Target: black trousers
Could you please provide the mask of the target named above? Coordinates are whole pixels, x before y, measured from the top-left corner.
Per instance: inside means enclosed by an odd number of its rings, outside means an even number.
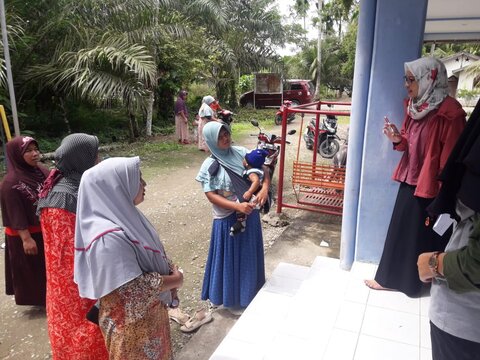
[[[430,326],[432,349],[432,360],[480,360],[480,343],[478,343],[463,339],[449,334],[440,329],[430,322]]]

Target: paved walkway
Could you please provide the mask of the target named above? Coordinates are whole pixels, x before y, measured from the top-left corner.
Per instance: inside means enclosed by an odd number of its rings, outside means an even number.
[[[429,296],[412,300],[399,292],[370,290],[363,283],[363,279],[372,277],[376,269],[375,265],[356,262],[350,272],[339,270],[339,260],[325,257],[318,257],[310,268],[281,262],[265,285],[230,331],[210,358],[212,360],[288,360],[292,359],[313,360],[422,360],[431,359],[428,313]]]

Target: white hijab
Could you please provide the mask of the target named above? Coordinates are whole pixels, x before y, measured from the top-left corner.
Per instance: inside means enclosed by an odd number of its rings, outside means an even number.
[[[418,95],[416,99],[409,99],[407,112],[413,119],[418,120],[423,118],[431,111],[438,108],[443,101],[448,95],[448,81],[446,68],[441,61],[433,57],[425,57],[404,64],[405,72],[408,70],[413,74],[418,84]]]
[[[202,104],[199,110],[199,113],[198,113],[201,118],[214,116],[213,111],[210,106],[215,100],[215,98],[209,95],[207,96],[205,96],[202,100]]]
[[[130,158],[110,158],[83,173],[78,193],[77,214],[75,237],[75,253],[74,280],[78,284],[81,297],[97,299],[108,294],[119,287],[144,273],[157,272],[167,276],[170,271],[165,251],[156,231],[152,225],[133,203],[140,187],[140,157]],[[170,290],[158,294],[162,301],[167,304],[171,301]]]

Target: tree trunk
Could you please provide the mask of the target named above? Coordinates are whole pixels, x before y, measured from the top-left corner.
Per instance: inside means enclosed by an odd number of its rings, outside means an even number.
[[[135,141],[135,139],[139,137],[139,133],[138,126],[136,119],[135,114],[130,111],[129,112],[128,114],[129,118],[129,130],[130,140],[131,142]]]
[[[236,109],[238,106],[236,90],[236,83],[234,79],[232,79],[230,83],[230,95],[229,104],[231,109]]]
[[[67,115],[67,112],[65,104],[64,99],[63,97],[59,97],[60,109],[61,107],[62,112],[62,116],[67,130],[68,134],[71,134],[71,129]]]
[[[152,119],[153,115],[154,97],[154,93],[155,92],[151,91],[148,94],[146,104],[146,136],[152,136]]]
[[[162,86],[163,85],[160,81],[160,85],[156,91],[156,98],[154,102],[156,107],[157,119],[156,117],[157,123],[161,127],[171,126],[174,122],[174,115],[173,117],[175,99],[172,92],[172,89],[168,87]]]
[[[320,98],[320,93],[321,85],[320,87],[321,77],[321,52],[322,30],[322,12],[323,0],[318,0],[318,13],[319,17],[318,24],[318,31],[317,52],[317,67],[316,86],[316,90],[315,90],[317,99],[318,98]]]

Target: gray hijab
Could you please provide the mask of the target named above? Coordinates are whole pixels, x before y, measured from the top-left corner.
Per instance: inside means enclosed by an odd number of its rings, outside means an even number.
[[[98,138],[95,136],[82,133],[75,133],[65,137],[55,152],[55,156],[56,168],[52,170],[42,186],[39,196],[37,211],[39,213],[42,208],[60,208],[75,213],[77,204],[77,195],[81,177],[84,171],[94,166],[97,160],[99,143]]]
[[[78,285],[81,297],[95,299],[102,297],[144,273],[156,272],[167,276],[170,272],[169,264],[162,244],[154,227],[133,203],[140,187],[140,157],[130,158],[109,158],[85,172],[81,180],[78,196],[77,215],[75,238],[74,280]],[[159,293],[160,299],[166,304],[171,302],[170,290]]]

